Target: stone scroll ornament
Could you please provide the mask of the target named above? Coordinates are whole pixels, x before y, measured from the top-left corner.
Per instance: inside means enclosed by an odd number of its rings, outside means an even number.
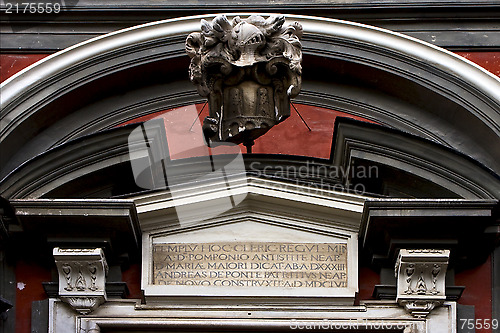
[[[224,141],[238,144],[243,143],[249,150],[256,138],[266,133],[270,128],[286,119],[290,114],[290,99],[297,96],[301,87],[301,67],[302,53],[301,48],[302,26],[296,22],[286,25],[284,16],[271,16],[266,19],[260,16],[253,15],[244,20],[237,16],[230,22],[225,15],[218,15],[210,22],[201,19],[201,33],[197,32],[191,33],[186,40],[186,51],[191,59],[189,70],[190,80],[195,84],[200,95],[208,98],[209,116],[204,119],[203,130],[207,143]]]

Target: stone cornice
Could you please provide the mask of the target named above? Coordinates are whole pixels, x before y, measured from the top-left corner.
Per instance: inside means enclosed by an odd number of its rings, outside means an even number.
[[[496,231],[498,227],[498,200],[490,200],[435,199],[431,200],[411,199],[372,199],[365,202],[360,232],[360,245],[365,260],[375,267],[392,267],[400,248],[413,249],[431,247],[437,249],[450,249],[452,254],[450,258],[450,265],[458,270],[472,267],[484,261],[492,253],[499,235]]]
[[[30,246],[36,246],[39,250],[38,255],[43,257],[52,252],[51,247],[61,246],[65,247],[72,246],[76,248],[87,247],[103,247],[109,262],[116,263],[120,256],[124,254],[135,255],[140,245],[141,231],[137,219],[136,210],[133,201],[122,199],[39,199],[35,200],[11,200],[10,202],[19,225],[9,225],[9,232],[18,242],[10,246],[23,246],[24,237],[35,237]]]

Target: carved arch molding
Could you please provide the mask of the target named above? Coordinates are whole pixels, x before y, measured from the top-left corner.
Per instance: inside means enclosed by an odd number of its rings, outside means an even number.
[[[409,37],[381,29],[350,22],[306,16],[286,15],[286,20],[299,22],[303,27],[304,79],[302,92],[296,102],[325,107],[358,115],[385,125],[437,142],[475,159],[496,173],[500,173],[500,153],[496,146],[500,132],[500,80],[471,63],[444,50]],[[178,106],[202,102],[187,76],[188,58],[184,52],[184,42],[188,33],[199,29],[200,18],[211,19],[213,14],[155,22],[115,32],[74,46],[48,57],[2,84],[1,137],[3,153],[0,178],[5,176],[21,164],[46,150],[81,136],[110,128],[134,118]],[[238,14],[228,14],[229,19]]]

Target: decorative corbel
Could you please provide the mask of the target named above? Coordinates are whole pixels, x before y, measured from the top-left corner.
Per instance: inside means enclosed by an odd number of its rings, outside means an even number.
[[[450,252],[449,250],[427,249],[401,249],[396,262],[395,273],[397,280],[397,302],[406,309],[409,313],[418,318],[424,318],[436,307],[441,305],[446,300],[445,289],[445,279]]]
[[[108,266],[103,252],[101,248],[85,249],[63,249],[55,247],[53,253],[59,276],[59,296],[61,300],[67,303],[76,311],[81,314],[85,315],[91,312],[107,300],[105,288],[106,277],[108,270]]]
[[[203,129],[207,142],[224,142],[242,143],[249,149],[253,144],[254,140],[264,134],[275,125],[283,121],[290,116],[290,99],[296,97],[301,89],[302,59],[302,26],[297,21],[286,25],[284,15],[273,15],[267,18],[255,14],[243,19],[238,16],[229,21],[225,15],[218,15],[211,22],[201,19],[201,32],[191,33],[186,40],[186,51],[191,59],[189,70],[190,80],[195,84],[200,95],[208,98],[209,116],[204,119]]]

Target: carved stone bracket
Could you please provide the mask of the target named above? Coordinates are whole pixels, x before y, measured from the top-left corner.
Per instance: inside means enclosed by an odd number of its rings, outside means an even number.
[[[397,302],[413,315],[418,318],[424,318],[436,307],[441,305],[446,300],[445,289],[445,277],[447,269],[450,250],[425,249],[411,250],[401,249],[396,263],[395,272],[397,280]]]
[[[296,22],[285,24],[285,19],[283,15],[271,16],[266,19],[255,14],[245,19],[236,16],[231,22],[224,15],[219,15],[210,22],[201,19],[202,32],[191,33],[186,40],[186,51],[191,59],[189,70],[190,80],[195,84],[200,95],[208,98],[209,108],[209,116],[204,121],[203,130],[208,141],[227,141],[239,144],[251,145],[253,140],[267,132],[271,127],[286,119],[290,114],[290,99],[297,96],[301,88],[301,73],[302,47],[300,41],[302,34],[302,26]]]
[[[107,297],[105,289],[106,276],[108,271],[108,266],[103,252],[101,248],[85,249],[63,249],[55,247],[53,252],[59,276],[59,295],[60,299],[67,303],[80,314],[87,314],[95,310],[98,306],[106,301]]]

